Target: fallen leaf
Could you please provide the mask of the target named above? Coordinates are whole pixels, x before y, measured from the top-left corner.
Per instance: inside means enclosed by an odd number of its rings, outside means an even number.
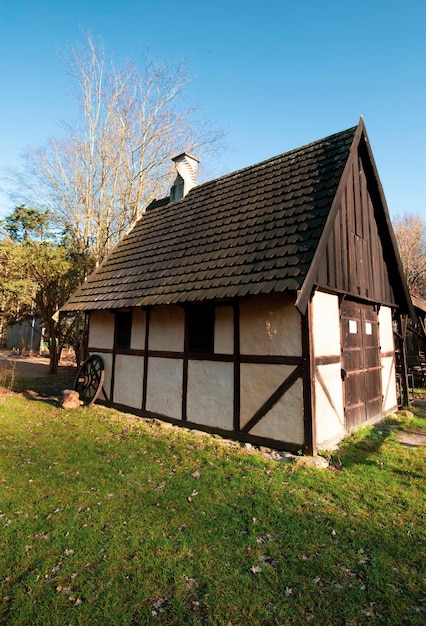
[[[255,574],[261,572],[262,570],[263,569],[259,566],[252,566],[250,569],[251,572]]]
[[[268,555],[262,555],[259,557],[259,561],[262,563],[267,563],[271,561],[271,557]]]
[[[198,588],[199,586],[198,582],[194,579],[184,576],[185,579],[187,583],[186,586],[189,589],[194,588],[192,587]]]
[[[201,475],[200,472],[196,471],[192,473],[191,476],[196,479],[199,479]]]
[[[160,596],[162,597],[158,597],[154,602],[153,605],[155,609],[161,609],[165,603],[166,604],[168,601],[168,597],[166,596]]]
[[[265,534],[261,536],[256,538],[256,542],[260,544],[263,543],[278,541],[279,540],[279,536],[278,535],[274,535],[267,533],[265,533]]]

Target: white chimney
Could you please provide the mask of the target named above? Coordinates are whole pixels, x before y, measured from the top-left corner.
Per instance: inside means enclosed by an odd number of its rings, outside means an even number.
[[[177,172],[177,176],[171,189],[170,194],[170,203],[181,199],[186,196],[191,189],[196,186],[196,176],[198,165],[200,161],[195,157],[185,152],[172,159],[175,164]]]

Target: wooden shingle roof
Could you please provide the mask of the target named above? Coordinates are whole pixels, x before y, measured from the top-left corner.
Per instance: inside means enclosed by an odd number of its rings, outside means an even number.
[[[301,289],[318,245],[357,131],[355,127],[196,187],[184,199],[173,203],[163,200],[152,204],[128,235],[121,240],[103,263],[73,295],[62,310],[67,311],[119,308],[123,307],[192,302]]]

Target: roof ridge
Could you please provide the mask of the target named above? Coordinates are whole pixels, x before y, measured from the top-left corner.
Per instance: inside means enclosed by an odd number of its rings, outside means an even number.
[[[298,153],[306,150],[318,144],[325,143],[323,142],[334,140],[339,136],[343,136],[349,133],[357,131],[358,124],[345,130],[329,135],[325,137],[308,143],[304,145],[287,151],[261,161],[227,173],[217,178],[206,181],[198,185],[193,189],[195,190],[213,183],[221,181],[225,179],[256,168],[264,166],[282,158],[287,157],[294,153]]]
[[[215,178],[196,185],[186,196],[177,201],[173,202],[173,206],[177,206],[181,203],[191,194],[197,193],[201,189],[224,181],[228,178],[235,177],[245,172],[266,166],[284,157],[288,157],[294,154],[302,152],[322,143],[334,140],[340,136],[342,137],[350,132],[354,133],[358,127],[358,124],[347,129],[308,143],[302,146],[298,147],[268,158],[261,161],[227,173]],[[170,208],[171,203],[165,201],[171,197],[167,196],[154,201],[146,207],[146,211],[159,208]]]

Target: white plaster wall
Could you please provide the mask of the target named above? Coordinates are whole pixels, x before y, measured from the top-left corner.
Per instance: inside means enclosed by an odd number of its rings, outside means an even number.
[[[215,321],[214,344],[214,352],[217,354],[233,354],[234,348],[233,312],[233,307],[229,306],[215,306]]]
[[[294,384],[264,417],[250,430],[250,434],[295,443],[303,444],[304,437],[303,416],[303,395],[302,380],[297,380]],[[249,421],[258,410],[294,370],[296,366],[284,365],[250,364],[242,363],[241,368],[241,406],[240,419],[242,428]]]
[[[154,350],[174,351],[179,352],[183,351],[184,345],[184,310],[177,306],[158,306],[152,308],[150,316],[149,349]]]
[[[313,386],[317,443],[319,447],[326,442],[339,439],[344,436],[344,413],[343,386],[341,376],[341,331],[339,301],[337,296],[316,291],[313,297],[311,310],[312,314],[312,345],[314,362],[319,357],[335,357],[336,363],[321,365],[315,367]]]
[[[294,305],[294,299],[284,294],[267,294],[241,300],[240,307],[240,354],[300,356],[302,352],[301,341],[301,326],[299,314]]]
[[[379,313],[379,329],[380,343],[382,355],[381,361],[382,365],[382,378],[383,410],[386,412],[391,412],[397,408],[397,398],[396,381],[395,360],[394,355],[390,356],[384,356],[384,353],[394,352],[395,348],[394,343],[392,316],[392,310],[388,307],[381,307]]]
[[[228,363],[201,361],[189,361],[188,370],[187,417],[189,421],[214,427],[232,430],[233,426],[233,363]]]
[[[393,330],[392,315],[392,310],[388,307],[382,306],[379,311],[378,317],[379,325],[379,334],[381,351],[386,352],[395,351]]]
[[[116,403],[139,409],[141,409],[142,403],[143,376],[144,368],[144,358],[139,356],[117,354],[115,362],[114,393],[113,401]]]
[[[131,349],[140,350],[145,349],[145,341],[146,319],[146,315],[145,311],[139,308],[134,308],[132,312],[132,321],[131,344]]]
[[[396,380],[395,359],[392,357],[382,358],[382,382],[383,404],[383,412],[390,413],[397,409],[398,403],[396,385]]]
[[[340,316],[339,301],[338,296],[316,291],[313,298],[312,303],[313,339],[313,347],[316,356],[341,355],[341,339]]]
[[[285,395],[271,410],[249,433],[254,435],[278,439],[286,442],[303,445],[304,439],[303,412],[303,407],[302,396],[303,392],[302,381],[299,379],[288,391]]]
[[[115,315],[107,311],[101,310],[99,311],[92,311],[90,315],[89,328],[89,336],[88,340],[89,346],[97,348],[112,349],[114,341],[114,333]]]
[[[153,412],[178,419],[181,419],[182,411],[183,360],[179,359],[171,359],[151,357],[148,361],[147,410]]]
[[[97,355],[102,358],[104,365],[104,373],[105,371],[103,387],[108,400],[110,399],[111,385],[112,361],[112,353],[98,353],[95,351],[90,353],[90,355]],[[99,396],[99,400],[105,400],[102,390]]]
[[[316,437],[319,448],[327,442],[337,441],[344,437],[345,433],[344,418],[343,393],[343,386],[341,376],[341,368],[340,363],[320,366],[316,368],[314,380],[314,391],[315,397],[314,401],[316,426]]]

